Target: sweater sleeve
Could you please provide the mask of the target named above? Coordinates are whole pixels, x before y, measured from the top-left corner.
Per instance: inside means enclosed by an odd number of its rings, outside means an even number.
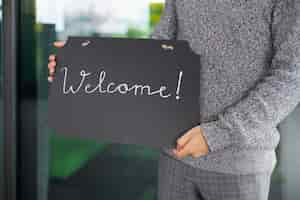
[[[168,40],[175,39],[176,37],[176,20],[177,22],[176,15],[176,11],[175,0],[166,0],[163,13],[162,14],[158,23],[156,24],[152,33],[150,33],[150,38],[155,39],[164,39]]]
[[[267,74],[263,77],[260,80],[253,88],[248,91],[246,96],[227,108],[217,116],[216,120],[202,123],[201,122],[200,126],[207,141],[210,151],[218,151],[232,145],[237,145],[243,148],[250,147],[267,149],[272,148],[265,134],[268,128],[277,126],[297,105],[300,101],[300,0],[274,0],[272,11],[272,20],[270,26],[273,51],[272,58]]]

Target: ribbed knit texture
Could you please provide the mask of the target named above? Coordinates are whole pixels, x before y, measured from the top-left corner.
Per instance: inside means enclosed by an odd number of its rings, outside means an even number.
[[[201,117],[199,121],[209,145],[210,151],[208,155],[199,158],[185,157],[182,161],[195,167],[207,170],[238,174],[264,172],[273,170],[276,162],[275,149],[279,142],[279,133],[276,127],[296,107],[300,100],[300,0],[166,0],[164,12],[150,37],[154,39],[187,40],[194,51],[200,55],[200,87],[199,110]]]

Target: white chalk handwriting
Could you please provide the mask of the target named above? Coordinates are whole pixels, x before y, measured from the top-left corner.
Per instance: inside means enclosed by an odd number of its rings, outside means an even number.
[[[83,90],[87,94],[97,93],[102,94],[110,94],[117,93],[125,95],[127,94],[131,94],[136,96],[140,96],[144,95],[149,96],[157,95],[162,98],[168,98],[172,96],[167,87],[168,86],[162,85],[157,89],[152,89],[151,85],[142,83],[136,84],[121,83],[111,82],[107,81],[107,74],[105,70],[100,70],[97,75],[98,77],[98,83],[95,85],[91,85],[88,81],[89,76],[94,74],[83,69],[79,72],[79,81],[75,84],[69,83],[68,76],[69,71],[68,67],[64,67],[60,69],[64,73],[63,86],[63,94],[71,94],[76,95],[79,91]],[[180,71],[177,85],[176,94],[176,98],[178,101],[183,72]]]

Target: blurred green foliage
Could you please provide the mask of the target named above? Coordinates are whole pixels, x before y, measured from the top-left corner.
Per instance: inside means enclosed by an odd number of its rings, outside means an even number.
[[[161,14],[162,14],[164,7],[164,3],[151,3],[150,6],[150,25],[151,29],[154,28],[155,24],[159,22]]]
[[[100,143],[93,140],[85,140],[74,138],[69,138],[61,136],[55,134],[51,134],[50,141],[51,145],[50,162],[50,176],[55,177],[66,178],[70,176],[84,165],[87,161],[91,159],[95,154],[100,153],[110,144],[106,143]]]

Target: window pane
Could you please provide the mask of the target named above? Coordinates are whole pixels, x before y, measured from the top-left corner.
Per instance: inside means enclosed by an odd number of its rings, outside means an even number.
[[[114,200],[121,199],[155,199],[157,179],[157,160],[158,152],[143,147],[130,145],[121,145],[74,138],[68,138],[60,136],[53,130],[47,127],[47,102],[48,90],[47,73],[48,56],[55,51],[51,44],[57,40],[66,40],[69,35],[84,36],[97,36],[143,38],[147,37],[161,13],[164,1],[140,0],[123,1],[119,0],[87,0],[83,1],[59,0],[22,0],[21,7],[21,57],[22,61],[21,76],[22,110],[26,111],[21,115],[26,116],[22,120],[27,122],[28,118],[34,118],[28,123],[23,122],[23,143],[28,145],[23,157],[31,157],[30,153],[25,154],[36,149],[37,153],[38,166],[36,166],[38,183],[38,199],[74,199],[88,199],[92,200],[105,199]],[[26,162],[27,168],[31,168],[32,164]]]
[[[107,200],[127,199],[134,200],[154,200],[156,195],[157,167],[157,158],[158,152],[142,147],[127,145],[122,145],[72,138],[61,137],[47,126],[47,98],[48,94],[47,69],[48,56],[55,52],[52,43],[57,40],[66,40],[69,35],[84,36],[97,36],[143,38],[147,37],[162,13],[164,0],[83,0],[21,0],[21,13],[20,34],[21,38],[20,73],[21,123],[21,137],[23,168],[32,172],[28,177],[32,179],[25,182],[24,191],[31,195],[30,189],[32,180],[38,179],[38,189],[37,200],[83,199],[92,200],[100,199]],[[270,196],[270,200],[298,200],[300,195],[299,185],[300,181],[300,164],[299,153],[300,139],[299,128],[300,112],[298,107],[295,112],[280,126],[281,134],[281,143],[278,152],[278,164],[273,176]],[[0,143],[2,138],[2,116],[0,111]],[[0,86],[2,86],[2,73],[0,73]],[[2,99],[0,95],[0,106],[2,106]]]

